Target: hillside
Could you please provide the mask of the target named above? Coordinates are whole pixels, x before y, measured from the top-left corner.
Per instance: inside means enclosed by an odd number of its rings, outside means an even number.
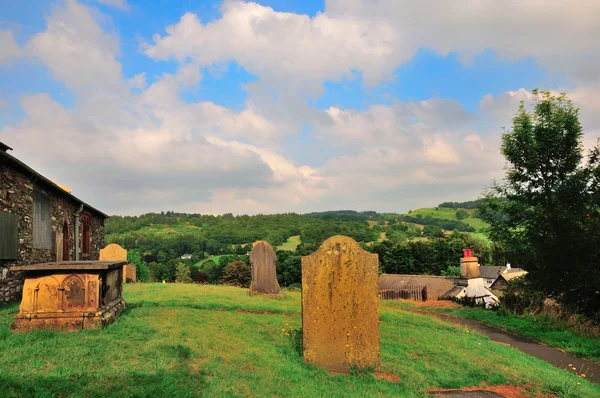
[[[424,217],[422,218],[430,217],[434,219],[447,220],[460,221],[469,225],[476,229],[476,232],[480,232],[488,226],[484,221],[473,216],[477,209],[446,208],[438,207],[436,208],[422,208],[415,210],[408,214],[409,215],[415,217]],[[467,218],[459,219],[456,214],[458,210],[462,210],[468,214]]]
[[[303,363],[300,351],[301,306],[299,293],[286,292],[283,301],[249,296],[246,289],[186,284],[129,284],[124,287],[128,310],[106,329],[73,333],[38,331],[26,334],[11,334],[8,327],[18,306],[0,307],[0,381],[3,396],[102,396],[111,397],[134,396],[293,396],[314,396],[315,390],[322,396],[354,396],[367,397],[390,396],[423,397],[430,388],[456,388],[488,385],[511,391],[578,397],[600,396],[600,387],[511,348],[492,342],[480,334],[427,317],[406,312],[382,302],[380,307],[381,365],[378,373],[357,372],[346,375],[334,375]]]

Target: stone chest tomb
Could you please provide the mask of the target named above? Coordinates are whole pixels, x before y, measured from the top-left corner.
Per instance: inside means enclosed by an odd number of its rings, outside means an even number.
[[[30,265],[12,266],[11,270],[25,272],[25,278],[20,311],[15,317],[10,329],[17,332],[48,328],[68,331],[100,328],[113,321],[117,315],[126,308],[122,295],[123,271],[124,261],[70,261],[68,262],[46,263]]]

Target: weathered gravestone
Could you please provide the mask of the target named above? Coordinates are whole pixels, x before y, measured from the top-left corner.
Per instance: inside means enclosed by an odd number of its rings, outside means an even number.
[[[104,248],[100,250],[99,261],[127,261],[127,250],[117,244],[112,243],[108,245]],[[127,263],[124,267],[123,272],[123,283],[126,283],[127,279],[134,282],[136,277],[135,264],[131,264]]]
[[[251,265],[252,275],[252,280],[249,291],[250,295],[264,294],[271,295],[279,295],[280,288],[276,276],[276,255],[274,249],[266,241],[256,241],[254,245],[249,257]]]
[[[378,256],[363,250],[354,239],[343,236],[334,236],[325,241],[316,253],[302,257],[302,313],[303,335],[303,354],[305,362],[337,372],[347,372],[351,367],[364,368],[378,368],[380,355],[378,297]]]

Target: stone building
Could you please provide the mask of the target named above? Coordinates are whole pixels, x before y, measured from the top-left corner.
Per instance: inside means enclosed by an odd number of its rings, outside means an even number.
[[[51,181],[8,153],[12,148],[0,142],[0,303],[20,300],[23,283],[23,274],[8,270],[11,265],[25,265],[45,262],[79,260],[98,260],[100,250],[104,245],[104,223],[107,215],[90,206],[74,196],[65,188]]]

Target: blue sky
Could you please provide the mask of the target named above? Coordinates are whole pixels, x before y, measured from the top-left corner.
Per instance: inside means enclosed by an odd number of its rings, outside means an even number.
[[[500,127],[508,126],[520,100],[532,102],[532,88],[567,91],[578,104],[589,127],[586,144],[596,138],[599,81],[600,51],[593,41],[599,30],[591,18],[595,2],[583,2],[589,9],[570,8],[558,1],[549,4],[556,14],[537,10],[538,5],[515,9],[486,0],[476,7],[456,0],[446,3],[378,1],[239,1],[33,0],[26,2],[0,1],[0,139],[15,148],[15,154],[41,171],[73,187],[74,192],[109,212],[132,214],[169,209],[182,211],[247,213],[320,210],[342,208],[399,212],[448,200],[468,200],[477,197],[492,178],[501,178],[503,162],[499,152]],[[48,149],[58,150],[64,157],[49,156]],[[81,155],[80,146],[87,146],[87,158]]]

